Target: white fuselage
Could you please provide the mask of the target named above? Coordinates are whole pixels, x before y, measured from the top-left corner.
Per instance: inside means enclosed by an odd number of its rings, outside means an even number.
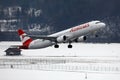
[[[61,31],[47,36],[50,37],[54,37],[67,36],[69,41],[66,42],[72,41],[77,38],[81,36],[83,36],[87,34],[98,30],[105,27],[105,23],[98,21],[92,21],[81,25],[80,25],[70,28],[66,30]],[[30,49],[36,49],[43,48],[57,44],[54,42],[49,40],[37,39],[35,40],[34,40],[30,43],[29,48]],[[61,43],[63,42],[59,42],[57,43]]]

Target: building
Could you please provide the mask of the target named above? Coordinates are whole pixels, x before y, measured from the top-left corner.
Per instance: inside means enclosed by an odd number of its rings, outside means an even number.
[[[17,55],[21,55],[21,50],[17,48],[7,48],[9,49],[5,50],[7,56],[12,56]]]

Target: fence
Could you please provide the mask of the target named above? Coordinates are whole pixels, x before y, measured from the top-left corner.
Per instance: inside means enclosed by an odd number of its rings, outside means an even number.
[[[73,58],[59,57],[61,58],[57,57],[36,57],[38,58],[28,57],[23,58],[17,57],[18,58],[12,57],[14,58],[10,57],[12,58],[0,58],[0,69],[6,68],[19,69],[28,69],[41,70],[45,70],[60,71],[66,71],[81,72],[98,72],[102,73],[100,72],[107,73],[120,73],[120,65],[119,60],[107,60],[103,61],[105,60],[101,61],[103,60],[99,61],[98,59],[95,61],[91,59],[86,59],[88,60],[84,59],[78,58]]]

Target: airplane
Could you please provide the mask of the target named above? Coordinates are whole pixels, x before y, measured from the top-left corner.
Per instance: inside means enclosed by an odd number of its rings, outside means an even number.
[[[49,35],[45,36],[33,35],[28,35],[21,29],[18,30],[18,33],[22,42],[22,45],[18,46],[16,46],[20,49],[39,49],[48,47],[54,45],[55,48],[59,48],[59,45],[57,44],[62,43],[69,43],[68,48],[72,48],[72,47],[71,43],[74,42],[79,42],[84,41],[86,40],[86,36],[84,36],[90,33],[92,33],[99,30],[103,28],[105,28],[106,24],[100,21],[95,20],[97,21],[92,21],[76,26],[62,31]]]

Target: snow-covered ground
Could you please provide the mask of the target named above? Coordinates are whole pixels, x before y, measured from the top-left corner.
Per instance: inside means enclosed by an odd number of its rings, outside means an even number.
[[[19,65],[13,65],[14,68],[12,69],[0,69],[0,80],[43,80],[86,80],[84,79],[91,80],[120,80],[120,44],[115,43],[107,44],[108,43],[104,44],[82,43],[73,43],[73,47],[72,49],[68,49],[67,46],[69,44],[60,44],[60,48],[56,49],[52,46],[47,48],[42,49],[30,50],[22,50],[22,56],[11,56],[13,57],[8,56],[4,56],[5,54],[4,50],[5,50],[11,45],[15,45],[22,44],[19,42],[0,42],[0,61],[3,61],[7,64],[11,64],[20,63],[18,62],[16,61],[21,61],[20,64],[22,64],[23,61],[25,65],[24,64],[21,69],[21,66]],[[35,64],[29,64],[28,66],[24,66],[30,61]],[[45,70],[46,69],[51,71],[45,71],[39,70],[41,69]],[[25,68],[28,68],[28,67],[30,68],[26,70],[22,70]],[[11,66],[7,65],[7,68]],[[36,68],[36,70],[33,70],[33,68]],[[8,59],[7,62],[4,60]],[[66,70],[65,72],[62,70]],[[47,60],[48,63],[46,63]],[[2,62],[0,62],[1,65]],[[65,64],[62,63],[65,62]],[[10,63],[8,62],[11,61]],[[43,62],[38,62],[41,61]],[[70,73],[69,71],[70,69]]]
[[[98,73],[100,74],[96,73],[84,73],[72,72],[68,72],[52,71],[48,71],[32,70],[26,70],[10,69],[1,69],[0,72],[0,80],[120,80],[120,74],[108,74]]]
[[[60,48],[56,49],[55,50],[54,46],[49,47],[41,49],[27,50],[22,50],[22,55],[25,56],[81,56],[92,57],[90,56],[94,57],[98,57],[96,56],[101,57],[120,57],[120,44],[116,43],[107,44],[109,43],[104,44],[100,44],[96,43],[98,44],[88,43],[73,43],[73,47],[72,49],[68,49],[67,46],[69,44],[60,44]],[[0,42],[0,55],[5,55],[5,54],[4,50],[6,49],[11,45],[17,45],[22,43],[18,42]]]

